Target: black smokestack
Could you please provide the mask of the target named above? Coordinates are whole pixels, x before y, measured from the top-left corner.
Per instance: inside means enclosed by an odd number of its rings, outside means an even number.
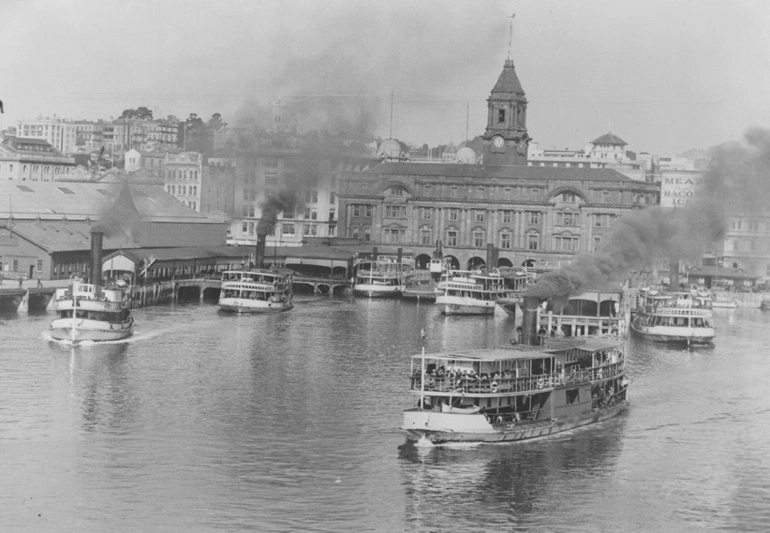
[[[378,257],[378,249],[377,247],[373,247],[372,257],[373,258],[371,259],[376,261]]]
[[[266,244],[266,235],[258,234],[257,239],[255,253],[255,260],[254,267],[259,269],[264,268],[264,260]]]
[[[91,274],[90,283],[98,285],[102,285],[102,264],[103,242],[103,233],[96,231],[91,231]]]
[[[488,243],[487,246],[486,256],[487,268],[489,270],[491,270],[497,266],[498,260],[498,251],[496,247],[492,243]]]
[[[403,250],[400,246],[397,250],[397,263],[401,263],[403,256]]]
[[[525,296],[523,299],[523,304],[522,309],[523,313],[522,320],[522,336],[521,343],[527,345],[538,345],[538,339],[537,334],[538,328],[537,317],[540,301],[538,298],[530,296]]]

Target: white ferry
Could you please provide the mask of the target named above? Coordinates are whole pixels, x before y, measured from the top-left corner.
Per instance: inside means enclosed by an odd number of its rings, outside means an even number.
[[[403,259],[399,262],[398,260],[382,258],[383,259],[363,259],[356,262],[355,266],[356,272],[352,289],[354,294],[371,298],[382,297],[399,297],[414,276],[414,266],[411,260]]]
[[[526,309],[523,344],[480,350],[456,351],[415,355],[411,359],[410,391],[417,398],[417,407],[404,411],[402,427],[410,441],[426,440],[434,444],[457,442],[508,442],[547,436],[609,419],[626,410],[628,406],[627,394],[629,381],[626,375],[623,338],[608,336],[585,336],[565,338],[545,337],[536,334],[533,329],[539,320],[537,309]]]
[[[521,292],[511,288],[506,285],[504,276],[497,269],[491,272],[454,270],[450,272],[447,278],[441,280],[438,288],[440,292],[435,299],[443,315],[480,315],[493,314],[498,300],[513,298]]]
[[[695,296],[688,292],[676,292],[668,293],[649,288],[640,288],[638,292],[637,303],[631,322],[631,329],[642,337],[658,342],[697,344],[707,344],[712,342],[715,336],[715,332],[710,298]]]
[[[83,282],[78,278],[74,278],[68,287],[57,289],[54,298],[54,306],[57,316],[51,323],[48,332],[52,339],[77,343],[83,341],[112,341],[124,339],[132,335],[134,330],[134,321],[129,308],[125,286],[111,285],[107,287]]]
[[[240,314],[251,313],[286,311],[293,308],[292,272],[287,270],[251,269],[253,270],[239,270],[225,271],[222,275],[220,295],[218,305],[224,311],[232,312]]]

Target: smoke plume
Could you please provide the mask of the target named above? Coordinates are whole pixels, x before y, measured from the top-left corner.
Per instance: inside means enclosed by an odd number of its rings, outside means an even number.
[[[767,213],[770,196],[770,131],[762,128],[751,128],[745,134],[746,144],[732,143],[722,145],[715,149],[710,167],[705,176],[694,200],[682,208],[651,207],[625,215],[617,220],[617,225],[604,239],[598,252],[579,254],[567,267],[543,275],[525,294],[540,298],[564,299],[589,287],[622,280],[629,272],[648,269],[660,260],[695,262],[723,238],[728,226],[728,213],[744,217]]]
[[[93,231],[103,233],[105,237],[113,237],[121,233],[128,234],[132,239],[137,240],[141,221],[141,216],[136,207],[128,184],[124,183],[121,186],[117,196],[112,201],[106,202],[102,207],[98,216],[98,220],[93,227]]]
[[[292,192],[288,190],[283,190],[274,196],[270,196],[261,204],[262,214],[256,230],[258,235],[268,235],[273,233],[277,220],[279,212],[289,213],[293,212],[297,204],[297,196]]]

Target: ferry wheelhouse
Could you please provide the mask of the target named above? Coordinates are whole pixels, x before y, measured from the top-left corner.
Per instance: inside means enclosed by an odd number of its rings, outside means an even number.
[[[491,272],[454,270],[450,272],[448,277],[440,282],[439,288],[440,292],[435,299],[443,315],[480,315],[493,314],[498,300],[515,298],[521,292],[507,286],[505,277],[497,269]]]
[[[695,296],[688,292],[677,292],[667,293],[648,288],[642,288],[638,290],[637,305],[631,321],[631,329],[644,338],[659,342],[698,344],[707,344],[712,342],[715,336],[711,299]]]
[[[266,269],[254,269],[250,270],[237,270],[225,271],[222,275],[220,296],[218,304],[221,310],[240,314],[251,313],[288,311],[293,307],[292,272],[288,270]]]
[[[399,297],[414,276],[414,266],[411,260],[404,259],[398,260],[383,258],[380,259],[364,259],[357,261],[355,265],[356,272],[352,290],[354,294],[371,298],[382,297]]]
[[[51,321],[48,333],[52,339],[77,343],[83,341],[112,341],[124,339],[132,335],[134,330],[134,321],[129,308],[127,294],[124,287],[113,285],[107,287],[83,282],[79,279],[74,279],[68,287],[57,289],[54,298],[54,309],[58,316]]]
[[[525,310],[525,333],[521,344],[489,349],[420,354],[411,358],[410,392],[416,397],[417,407],[404,411],[402,427],[410,440],[426,439],[435,444],[455,442],[507,442],[547,436],[612,418],[628,408],[628,380],[625,366],[624,339],[610,336],[587,336],[560,338],[536,335],[532,329],[537,322],[537,309]]]

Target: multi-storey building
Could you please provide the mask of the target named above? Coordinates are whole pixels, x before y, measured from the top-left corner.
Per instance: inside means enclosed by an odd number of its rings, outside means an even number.
[[[46,141],[60,152],[66,154],[72,154],[77,153],[77,137],[78,123],[71,121],[55,117],[39,117],[34,120],[19,120],[17,128],[18,137],[27,138],[41,139]]]
[[[485,263],[489,243],[499,250],[498,265],[517,265],[529,260],[553,260],[570,259],[578,252],[594,250],[619,216],[628,211],[659,202],[659,191],[656,185],[631,179],[612,169],[528,166],[526,157],[529,138],[526,128],[526,99],[512,62],[508,59],[488,101],[488,123],[483,139],[483,164],[459,164],[386,162],[362,172],[346,172],[339,189],[341,235],[380,246],[381,250],[407,246],[416,257],[428,258],[440,240],[444,254],[453,257],[457,266],[475,266]]]
[[[59,175],[65,174],[73,169],[76,165],[74,158],[64,155],[43,139],[31,138],[7,137],[0,144],[0,180],[37,181],[55,181]]]
[[[163,164],[164,182],[164,187],[167,192],[194,210],[200,211],[204,168],[202,154],[195,152],[184,152],[177,154],[167,153]]]
[[[318,139],[297,138],[277,146],[273,139],[258,139],[255,149],[221,154],[208,159],[212,184],[208,204],[210,213],[216,214],[222,209],[213,207],[215,197],[221,198],[219,205],[227,209],[230,196],[227,189],[228,180],[232,180],[232,205],[230,215],[230,244],[256,244],[258,227],[263,215],[262,206],[283,191],[291,191],[296,199],[294,212],[280,211],[267,240],[268,245],[297,246],[311,237],[337,237],[338,209],[337,193],[340,174],[345,172],[358,171],[378,161],[373,155],[346,150],[343,146],[335,144],[322,146]]]

